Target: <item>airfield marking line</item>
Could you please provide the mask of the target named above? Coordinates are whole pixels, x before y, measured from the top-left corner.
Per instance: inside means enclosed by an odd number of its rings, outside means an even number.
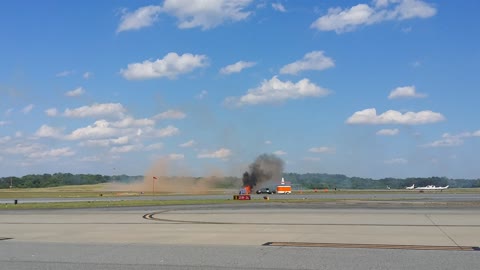
[[[335,248],[357,248],[380,249],[391,249],[414,250],[425,250],[454,251],[477,251],[479,247],[467,246],[440,246],[418,245],[404,245],[382,244],[362,244],[340,243],[321,243],[299,242],[267,242],[261,246],[284,247],[312,247]]]
[[[232,222],[210,221],[181,220],[158,218],[154,216],[168,211],[163,212],[155,212],[143,215],[143,218],[148,220],[165,222],[179,224],[195,224],[202,225],[200,224],[214,225],[272,225],[295,226],[345,226],[368,227],[432,227],[437,227],[440,226],[434,223],[432,225],[428,224],[376,224],[358,223],[354,224],[350,223],[274,223],[244,222]],[[462,225],[449,224],[445,225],[439,225],[445,227],[470,227],[475,228],[480,227],[480,225]]]
[[[451,237],[440,227],[442,225],[437,225],[431,218],[429,214],[424,215],[426,216],[428,220],[430,220],[431,223],[436,227],[448,238],[457,246],[461,249],[464,247],[462,247]]]

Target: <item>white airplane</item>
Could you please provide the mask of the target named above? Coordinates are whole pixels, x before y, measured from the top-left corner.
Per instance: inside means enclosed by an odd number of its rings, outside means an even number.
[[[448,185],[444,187],[437,187],[434,185],[428,185],[424,187],[418,187],[414,189],[419,190],[441,190],[448,189],[449,187],[449,185]]]
[[[413,190],[415,188],[415,184],[411,185],[413,186],[408,186],[404,189],[410,190]]]

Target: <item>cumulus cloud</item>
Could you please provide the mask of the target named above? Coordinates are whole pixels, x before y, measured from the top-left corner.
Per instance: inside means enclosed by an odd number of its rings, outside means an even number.
[[[264,143],[268,145],[272,144],[273,143],[269,140],[266,140]]]
[[[22,111],[24,114],[28,114],[29,113],[33,110],[34,106],[33,104],[30,104],[28,105],[22,109]]]
[[[136,127],[151,126],[155,125],[155,121],[151,119],[146,118],[140,119],[136,119],[132,117],[128,116],[118,121],[110,123],[113,127],[122,128]]]
[[[10,141],[11,139],[11,137],[9,136],[3,136],[5,137],[0,137],[0,144],[6,143]]]
[[[408,160],[403,158],[396,158],[392,159],[386,160],[383,162],[386,164],[392,165],[397,164],[404,164],[408,163]]]
[[[144,150],[149,151],[154,151],[162,149],[164,145],[163,143],[153,143],[155,144],[151,144],[145,147]]]
[[[83,74],[83,78],[88,80],[89,79],[92,77],[93,77],[93,73],[91,72],[86,72]]]
[[[86,127],[79,128],[71,132],[66,138],[70,140],[90,139],[94,139],[110,137],[116,136],[118,133],[118,129],[111,127],[111,125],[108,121],[104,120],[97,120],[93,125],[89,125]]]
[[[287,155],[287,152],[280,150],[276,150],[278,151],[274,151],[273,154],[278,156],[282,156]]]
[[[180,55],[174,52],[170,52],[162,59],[158,59],[154,61],[146,60],[141,63],[136,63],[128,64],[127,69],[121,69],[120,72],[125,79],[132,80],[139,80],[159,78],[166,77],[170,79],[175,79],[177,76],[191,72],[195,69],[207,66],[208,58],[204,55],[195,55],[187,53]]]
[[[313,51],[304,55],[303,60],[301,60],[288,64],[281,68],[280,73],[283,74],[291,74],[295,75],[302,71],[311,70],[324,70],[332,67],[335,65],[333,59],[325,56],[323,51]]]
[[[81,146],[96,147],[107,147],[111,145],[123,145],[129,143],[130,140],[128,136],[124,136],[120,137],[111,139],[105,139],[91,140],[87,140],[83,142],[80,143]]]
[[[85,92],[85,90],[81,87],[77,87],[76,89],[66,92],[65,95],[69,97],[75,97],[83,95]]]
[[[326,15],[319,17],[316,21],[311,24],[311,27],[321,31],[333,31],[340,33],[354,30],[358,27],[364,25],[369,25],[391,20],[395,20],[399,21],[408,19],[419,18],[428,18],[434,16],[436,13],[436,9],[433,5],[420,0],[387,0],[385,1],[375,1],[373,6],[369,6],[368,4],[359,4],[349,8],[343,9],[338,7],[329,9]]]
[[[403,87],[398,87],[391,91],[391,92],[388,97],[389,99],[408,98],[423,98],[427,96],[426,94],[421,93],[417,93],[416,90],[415,86],[407,86]]]
[[[122,146],[116,146],[111,148],[110,151],[110,152],[115,153],[126,153],[135,151],[139,151],[142,149],[142,145],[124,145]]]
[[[225,104],[234,106],[255,105],[267,103],[279,103],[291,99],[297,99],[309,97],[322,97],[328,95],[331,91],[320,87],[311,82],[306,78],[295,83],[288,81],[283,82],[275,76],[272,79],[263,81],[259,87],[248,90],[246,95],[239,97],[229,97],[225,100]]]
[[[78,118],[89,117],[109,116],[116,117],[122,117],[126,111],[122,104],[118,103],[105,103],[101,104],[94,104],[90,106],[83,106],[78,108],[72,109],[67,108],[64,112],[64,115],[68,117]]]
[[[68,147],[62,147],[64,148],[59,148],[43,151],[33,152],[28,154],[27,157],[37,159],[47,158],[51,158],[62,157],[71,156],[75,154],[75,152]]]
[[[55,108],[50,108],[46,110],[45,109],[45,113],[48,117],[49,116],[53,117],[58,115],[58,110]]]
[[[277,11],[282,12],[286,12],[286,10],[284,6],[280,3],[272,3],[272,8]]]
[[[43,147],[43,145],[36,143],[19,143],[8,147],[2,150],[5,152],[11,154],[17,154],[28,155],[28,154],[40,151]]]
[[[0,126],[4,126],[10,124],[10,122],[8,121],[0,121]]]
[[[75,72],[72,70],[68,70],[60,72],[55,75],[57,77],[66,77],[71,75]]]
[[[173,126],[170,125],[162,129],[160,129],[155,132],[155,136],[160,137],[168,137],[173,136],[179,134],[180,130],[177,128]]]
[[[61,138],[64,136],[63,133],[63,129],[61,128],[57,128],[46,125],[42,125],[35,133],[36,136],[39,137],[46,137],[57,138]]]
[[[427,124],[440,122],[445,120],[445,118],[442,114],[435,112],[427,110],[418,112],[410,112],[402,113],[398,111],[392,110],[386,111],[385,113],[378,115],[375,108],[370,108],[361,111],[355,112],[352,116],[347,119],[346,123],[351,124],[371,124],[375,125],[384,124],[393,124],[414,125]]]
[[[377,130],[376,134],[382,136],[394,136],[398,134],[399,134],[399,129],[382,129],[378,131]]]
[[[213,1],[195,0],[166,0],[163,5],[162,10],[178,19],[178,27],[181,29],[185,29],[199,27],[204,30],[210,29],[229,21],[235,22],[244,20],[248,18],[251,12],[245,10],[253,0],[217,0]]]
[[[200,154],[197,155],[198,158],[211,158],[226,159],[232,155],[232,151],[229,149],[226,148],[222,148],[213,152],[207,152]]]
[[[322,146],[324,147],[314,147],[309,149],[308,151],[314,153],[335,153],[335,148],[328,147]]]
[[[141,7],[133,12],[124,12],[123,16],[122,16],[120,24],[117,29],[117,33],[124,31],[132,30],[136,30],[153,25],[153,23],[157,20],[158,16],[162,9],[160,6],[151,5],[149,6]]]
[[[480,130],[473,132],[465,132],[458,134],[454,134],[454,135],[447,133],[443,134],[441,139],[432,142],[421,146],[426,147],[451,147],[458,146],[463,144],[465,139],[467,138],[476,137],[480,137]]]
[[[159,120],[172,119],[183,119],[187,116],[186,115],[184,112],[177,110],[168,110],[164,112],[156,115],[152,118]]]
[[[179,145],[180,147],[184,148],[191,147],[195,145],[195,141],[194,140],[190,140],[186,142]]]
[[[202,99],[206,97],[208,93],[208,91],[204,90],[203,90],[195,97],[198,99]]]
[[[239,61],[233,64],[229,65],[228,65],[222,68],[221,67],[220,73],[225,74],[238,73],[242,71],[242,70],[246,68],[252,67],[257,64],[254,62]]]
[[[173,154],[169,154],[167,157],[168,159],[173,160],[183,160],[184,158],[184,154],[171,153]]]

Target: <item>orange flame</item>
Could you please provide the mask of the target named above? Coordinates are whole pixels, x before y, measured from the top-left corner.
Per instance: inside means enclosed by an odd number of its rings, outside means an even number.
[[[246,194],[250,194],[251,192],[251,187],[249,186],[245,186],[244,188],[246,192]]]

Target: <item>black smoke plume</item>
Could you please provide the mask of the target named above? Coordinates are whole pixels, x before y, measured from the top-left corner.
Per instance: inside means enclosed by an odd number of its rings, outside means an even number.
[[[255,162],[250,165],[248,170],[243,175],[243,187],[249,186],[250,188],[254,188],[254,187],[270,180],[276,180],[280,179],[283,173],[284,163],[281,159],[274,155],[270,154],[262,154],[256,158]]]

